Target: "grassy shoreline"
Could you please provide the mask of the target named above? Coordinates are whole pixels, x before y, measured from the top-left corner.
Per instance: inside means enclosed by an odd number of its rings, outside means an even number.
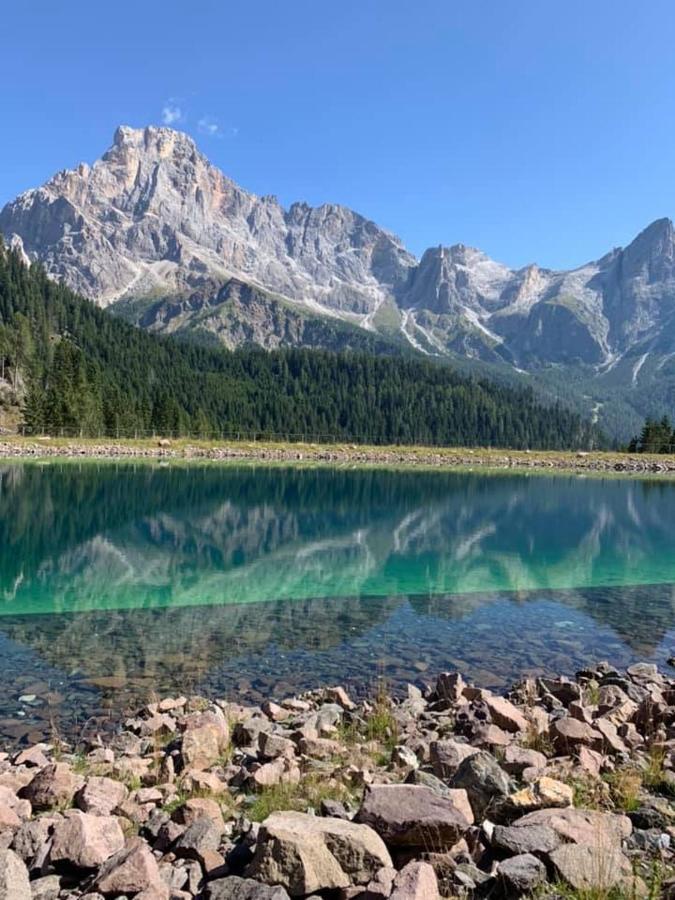
[[[131,439],[71,438],[43,438],[8,436],[0,438],[0,459],[16,458],[41,459],[57,458],[68,459],[156,459],[202,461],[243,461],[391,466],[405,466],[435,468],[469,468],[535,470],[580,472],[675,475],[675,455],[628,454],[618,452],[582,451],[536,451],[481,448],[358,445],[346,442],[335,444],[199,440],[184,438],[170,440],[154,438]]]

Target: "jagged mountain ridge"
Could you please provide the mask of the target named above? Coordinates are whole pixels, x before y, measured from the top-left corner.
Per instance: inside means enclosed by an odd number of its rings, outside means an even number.
[[[634,412],[646,403],[639,390],[644,388],[663,405],[675,407],[675,329],[675,232],[670,219],[655,220],[630,245],[571,271],[553,271],[533,265],[514,270],[465,245],[429,248],[418,261],[396,237],[347,207],[329,204],[314,208],[299,202],[285,210],[273,196],[258,197],[244,190],[208,162],[188,136],[167,128],[118,128],[111,147],[97,162],[59,173],[43,186],[23,193],[0,212],[0,233],[70,287],[150,330],[188,333],[235,346],[250,342],[266,347],[297,345],[337,348],[362,347],[363,333],[430,356],[477,360],[514,373],[529,372],[548,380],[572,366],[589,411],[612,401],[612,391],[621,390]]]

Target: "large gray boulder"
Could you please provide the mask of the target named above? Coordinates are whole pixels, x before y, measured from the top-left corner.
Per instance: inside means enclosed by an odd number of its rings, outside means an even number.
[[[384,842],[374,830],[366,825],[330,818],[312,816],[304,813],[288,811],[273,813],[262,824],[258,838],[255,854],[246,875],[265,883],[283,886],[292,897],[368,883],[378,870],[393,865]]]
[[[451,782],[452,787],[466,789],[476,820],[481,821],[488,815],[498,809],[513,791],[513,785],[510,779],[491,754],[481,751],[466,758],[460,765]]]
[[[397,784],[393,785],[374,785],[366,789],[363,801],[356,817],[356,821],[369,825],[380,835],[388,846],[400,848],[422,848],[427,851],[441,851],[454,845],[468,829],[470,823],[457,805],[450,799],[441,797],[431,789],[422,785]]]
[[[546,880],[547,875],[545,865],[532,854],[524,853],[510,858],[499,864],[497,871],[499,877],[507,891],[520,896],[528,894],[543,884]]]
[[[596,845],[565,844],[551,853],[549,858],[558,877],[573,888],[580,891],[597,889],[608,890],[617,886],[631,875],[631,865],[629,861],[617,847],[609,847],[601,843]]]
[[[632,825],[630,819],[623,815],[591,810],[572,808],[558,809],[552,808],[535,811],[524,816],[513,822],[512,827],[517,828],[536,826],[546,826],[556,832],[564,842],[573,843],[596,847],[612,847],[620,849],[623,841],[631,835]]]

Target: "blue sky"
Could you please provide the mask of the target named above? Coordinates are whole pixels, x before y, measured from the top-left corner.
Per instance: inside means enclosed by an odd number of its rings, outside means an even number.
[[[535,261],[551,267],[574,266],[627,242],[654,218],[675,215],[675,5],[672,1],[580,0],[415,0],[249,0],[245,2],[118,0],[112,5],[80,0],[31,0],[4,5],[0,43],[0,81],[3,85],[0,204],[64,168],[95,159],[108,147],[117,124],[143,125],[167,120],[194,135],[205,155],[243,186],[260,194],[275,193],[281,201],[338,202],[353,207],[401,236],[414,253],[434,244],[468,243],[513,266]]]

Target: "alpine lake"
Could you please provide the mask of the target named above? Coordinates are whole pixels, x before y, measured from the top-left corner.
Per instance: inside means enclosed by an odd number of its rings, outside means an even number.
[[[6,461],[0,464],[0,735],[5,743],[27,743],[58,733],[75,736],[152,697],[187,693],[257,702],[339,683],[356,695],[368,693],[381,678],[394,692],[453,668],[481,686],[502,690],[526,674],[569,674],[600,658],[622,667],[639,660],[664,664],[675,649],[675,480],[562,475],[225,464]]]

